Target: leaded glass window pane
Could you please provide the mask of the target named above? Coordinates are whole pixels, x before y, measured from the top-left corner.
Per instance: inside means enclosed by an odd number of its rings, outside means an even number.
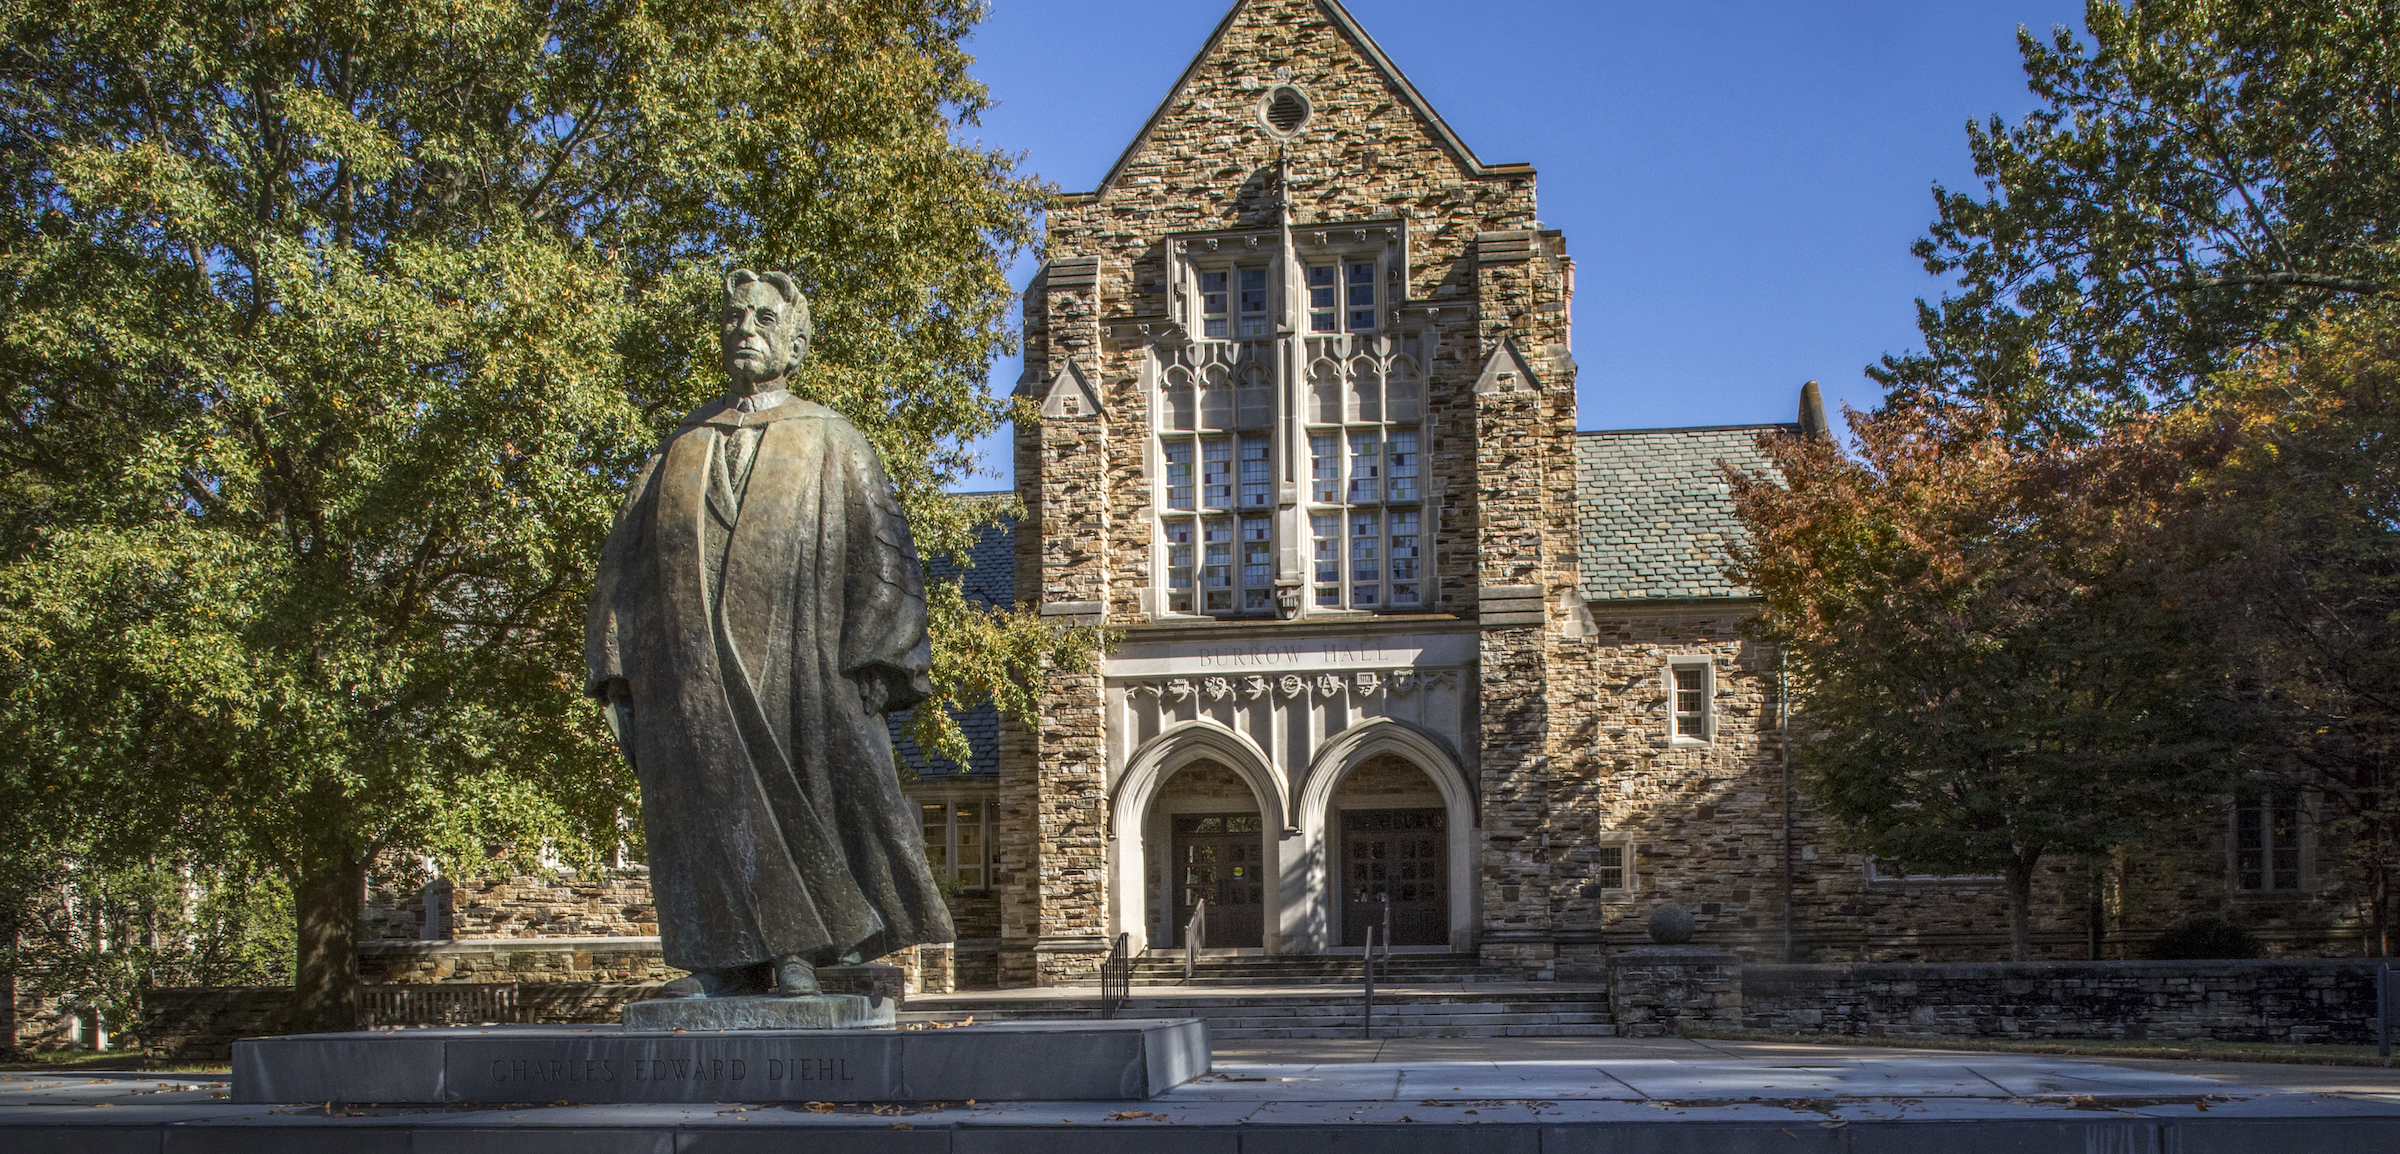
[[[1394,606],[1413,606],[1420,602],[1418,530],[1419,513],[1413,511],[1395,511],[1389,514],[1390,575],[1391,579],[1390,600]]]
[[[1396,503],[1415,502],[1418,498],[1418,474],[1417,433],[1411,429],[1390,432],[1386,445],[1386,457],[1389,500]]]
[[[1261,612],[1270,608],[1274,555],[1272,540],[1272,519],[1265,517],[1246,517],[1241,522],[1242,555],[1243,608],[1245,612]]]
[[[1224,271],[1203,271],[1200,276],[1203,323],[1203,336],[1211,338],[1223,338],[1229,335],[1227,314],[1228,294],[1228,273]]]
[[[1233,526],[1229,520],[1211,519],[1203,525],[1203,561],[1201,579],[1205,612],[1212,613],[1230,612],[1233,607]]]
[[[1266,437],[1243,437],[1240,442],[1240,459],[1241,507],[1245,509],[1265,509],[1272,505],[1273,491],[1270,451],[1271,441]]]
[[[1370,608],[1379,604],[1381,567],[1379,553],[1381,518],[1374,512],[1353,512],[1350,516],[1351,538],[1352,606],[1359,608]]]
[[[1187,440],[1169,440],[1162,445],[1166,468],[1166,508],[1173,510],[1191,511],[1194,507],[1193,468],[1193,444]]]
[[[1267,271],[1262,268],[1246,268],[1238,270],[1240,285],[1240,335],[1247,338],[1268,336],[1267,309],[1268,294],[1267,285]]]
[[[1232,446],[1229,440],[1219,438],[1202,441],[1202,499],[1204,508],[1214,510],[1231,508],[1232,502]]]
[[[1341,493],[1340,465],[1337,434],[1315,434],[1310,437],[1311,465],[1311,500],[1320,503],[1330,504],[1339,502]]]
[[[1311,517],[1313,578],[1316,583],[1316,603],[1321,607],[1338,607],[1341,603],[1340,578],[1340,518],[1334,515],[1320,514]]]
[[[1374,504],[1380,499],[1380,436],[1373,432],[1354,432],[1349,435],[1351,460],[1349,484],[1349,502],[1355,504]]]

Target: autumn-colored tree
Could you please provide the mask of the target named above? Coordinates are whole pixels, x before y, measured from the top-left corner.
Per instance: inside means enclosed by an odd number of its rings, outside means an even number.
[[[2193,454],[2210,449],[2131,434],[2095,445],[2028,448],[1998,434],[2004,416],[1995,405],[1966,404],[1939,410],[1913,406],[1849,416],[1856,456],[1829,437],[1762,437],[1778,476],[1735,476],[1736,506],[1751,535],[1737,574],[1764,595],[1763,631],[1786,647],[1796,684],[1795,753],[1804,790],[1849,847],[1925,872],[1999,874],[2006,880],[2011,958],[2028,957],[2032,881],[2046,856],[2105,853],[2207,807],[2223,787],[2249,714],[2237,676],[2210,646],[2209,599],[2161,543]]]
[[[2224,456],[2190,480],[2193,502],[2177,545],[2207,549],[2219,567],[2221,643],[2249,665],[2266,694],[2272,724],[2259,767],[2318,794],[2328,867],[2366,922],[2370,954],[2392,956],[2400,874],[2400,322],[2389,309],[2357,309],[2217,379],[2207,405],[2177,420],[2170,434],[2184,442],[2225,445]]]
[[[297,904],[300,1024],[344,1023],[364,870],[386,848],[425,848],[456,869],[548,850],[585,862],[619,842],[635,788],[580,687],[581,608],[597,549],[629,475],[680,415],[717,392],[714,298],[729,263],[792,270],[814,300],[817,335],[800,391],[850,416],[883,453],[923,549],[963,552],[977,518],[941,492],[970,468],[965,446],[1004,415],[981,387],[990,357],[1007,346],[1005,259],[1030,239],[1043,189],[961,133],[985,102],[959,43],[982,12],[976,0],[412,0],[236,4],[215,0],[0,0],[0,486],[12,499],[0,515],[0,807],[92,826],[81,845],[131,856],[161,843],[277,872]],[[942,705],[992,692],[1022,710],[1030,670],[1086,651],[1031,618],[969,607],[951,583],[930,590]],[[942,708],[918,709],[921,745],[957,752]]]

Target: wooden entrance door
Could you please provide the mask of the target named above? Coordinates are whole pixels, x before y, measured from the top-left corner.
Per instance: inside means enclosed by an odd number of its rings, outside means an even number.
[[[1172,853],[1175,912],[1174,939],[1176,946],[1184,945],[1184,930],[1197,903],[1204,897],[1208,903],[1204,948],[1257,948],[1263,944],[1263,911],[1266,883],[1263,873],[1263,824],[1258,814],[1185,814],[1172,817]]]
[[[1392,945],[1445,945],[1449,943],[1448,858],[1445,812],[1438,809],[1352,810],[1342,812],[1342,846],[1343,944],[1364,945],[1369,925],[1381,925],[1388,900]]]

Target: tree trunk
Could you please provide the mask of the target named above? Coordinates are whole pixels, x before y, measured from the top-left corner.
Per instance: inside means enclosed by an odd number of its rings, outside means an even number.
[[[2030,961],[2030,920],[2031,886],[2039,852],[2020,847],[2012,857],[2005,873],[2009,931],[2009,960],[2013,962]]]
[[[364,859],[333,858],[308,863],[294,893],[297,918],[297,954],[291,1028],[298,1031],[339,1031],[359,1028],[356,1010],[356,938],[366,872]]]

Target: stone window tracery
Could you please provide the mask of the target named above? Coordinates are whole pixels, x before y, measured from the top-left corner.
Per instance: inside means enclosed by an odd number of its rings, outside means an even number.
[[[1208,237],[1174,243],[1176,292],[1187,319],[1177,338],[1154,346],[1156,455],[1153,460],[1161,585],[1156,611],[1171,615],[1234,616],[1423,610],[1431,604],[1423,573],[1424,334],[1395,332],[1384,316],[1387,286],[1400,283],[1400,228],[1380,226],[1313,232],[1314,245],[1277,250],[1262,234]],[[1276,389],[1287,373],[1300,376],[1294,387]]]

